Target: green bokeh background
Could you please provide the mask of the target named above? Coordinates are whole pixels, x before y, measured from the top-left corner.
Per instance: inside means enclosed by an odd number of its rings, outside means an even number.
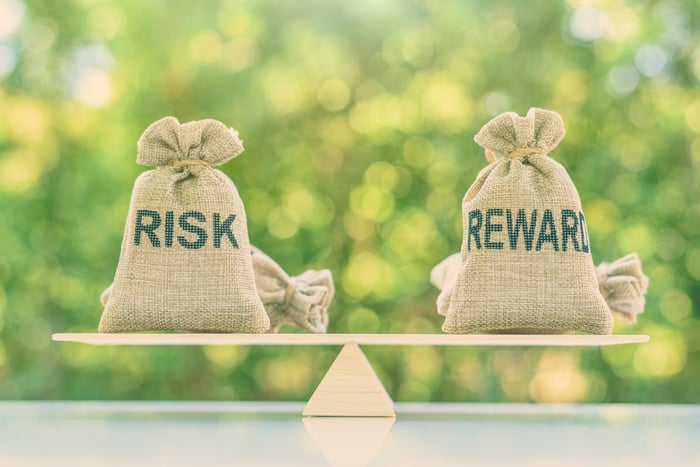
[[[114,277],[132,184],[145,168],[135,165],[135,141],[151,122],[169,114],[185,121],[212,117],[235,127],[245,141],[246,153],[221,168],[234,180],[246,205],[251,240],[294,275],[308,268],[330,268],[338,290],[331,312],[330,332],[440,332],[441,318],[435,311],[436,290],[429,284],[429,269],[461,245],[461,198],[486,160],[472,137],[486,121],[504,110],[524,114],[531,105],[556,110],[566,121],[567,137],[552,155],[567,168],[579,190],[588,221],[594,262],[609,261],[636,250],[650,279],[646,311],[635,326],[616,321],[615,333],[649,333],[650,344],[599,349],[372,347],[365,351],[395,401],[612,401],[700,403],[700,203],[697,186],[700,163],[700,5],[695,1],[430,1],[202,1],[0,0],[0,399],[125,399],[302,400],[308,398],[338,350],[324,347],[208,347],[202,348],[98,347],[50,342],[51,332],[95,331],[101,312],[98,296]]]

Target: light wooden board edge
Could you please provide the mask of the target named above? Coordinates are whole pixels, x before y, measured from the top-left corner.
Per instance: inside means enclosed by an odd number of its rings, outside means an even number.
[[[598,346],[649,342],[649,336],[645,335],[509,335],[501,334],[493,335],[469,334],[465,335],[445,334],[260,334],[192,334],[170,333],[54,333],[51,340],[62,342],[72,342],[96,345],[344,345],[350,343],[366,345],[446,346],[450,345],[465,346]]]

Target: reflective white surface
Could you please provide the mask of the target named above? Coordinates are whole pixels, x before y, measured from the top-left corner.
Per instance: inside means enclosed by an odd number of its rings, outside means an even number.
[[[614,405],[456,404],[396,404],[397,419],[337,418],[304,419],[300,414],[304,403],[126,402],[0,402],[0,466],[181,466],[261,466],[290,465],[317,466],[340,465],[400,466],[503,465],[545,466],[572,466],[607,465],[624,466],[665,465],[700,466],[700,406]]]

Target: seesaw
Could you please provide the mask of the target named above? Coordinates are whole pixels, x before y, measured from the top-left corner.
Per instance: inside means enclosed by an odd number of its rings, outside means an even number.
[[[96,345],[343,345],[341,350],[306,405],[302,414],[308,416],[395,417],[393,402],[362,351],[359,345],[450,346],[600,346],[649,342],[649,336],[645,335],[495,335],[405,334],[141,334],[57,333],[52,336],[53,341],[72,342]]]

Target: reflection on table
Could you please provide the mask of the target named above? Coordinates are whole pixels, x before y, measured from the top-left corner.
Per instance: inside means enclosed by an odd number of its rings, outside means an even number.
[[[272,465],[324,466],[328,465],[425,466],[473,465],[576,466],[601,465],[700,465],[700,406],[614,405],[456,404],[396,404],[397,418],[305,418],[300,416],[304,403],[132,402],[0,402],[0,466],[51,466],[194,465],[210,466],[227,465],[265,466]]]

